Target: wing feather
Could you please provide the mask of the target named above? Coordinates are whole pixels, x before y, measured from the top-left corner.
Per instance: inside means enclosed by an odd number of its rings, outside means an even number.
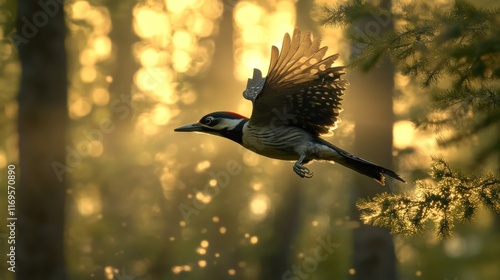
[[[285,61],[285,56],[289,53],[290,49],[291,42],[290,35],[286,32],[282,45],[282,50],[280,54],[279,55],[278,60],[275,66],[271,69],[269,69],[268,75],[269,79],[271,79],[278,74],[279,70],[280,68],[281,70],[282,65]]]
[[[276,46],[272,46],[271,53],[271,60],[270,65],[268,71],[269,74],[273,68],[274,70],[274,66],[275,68],[279,57],[279,51],[277,47]]]
[[[301,39],[301,35],[300,30],[296,29],[293,35],[292,43],[286,46],[284,42],[282,49],[282,54],[280,57],[281,62],[276,69],[270,69],[269,73],[273,73],[273,77],[272,75],[269,80],[273,80],[273,78],[278,78],[284,73],[286,73],[289,68],[293,66],[293,64],[289,62],[294,61],[293,58],[300,54]],[[284,51],[286,48],[286,52],[283,52]]]
[[[340,120],[338,116],[341,110],[341,97],[348,83],[341,78],[345,67],[341,66],[331,67],[339,55],[335,54],[324,58],[328,48],[324,47],[320,48],[320,39],[312,40],[310,32],[305,32],[303,37],[299,29],[295,29],[293,35],[285,34],[280,52],[277,47],[272,46],[271,53],[271,59],[267,77],[263,79],[260,71],[255,68],[253,78],[248,81],[247,88],[244,93],[244,97],[252,101],[254,106],[250,120],[250,124],[256,126],[289,125],[300,127],[315,135],[324,134],[335,128]]]

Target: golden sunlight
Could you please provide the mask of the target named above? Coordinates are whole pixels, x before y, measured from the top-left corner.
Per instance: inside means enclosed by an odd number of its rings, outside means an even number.
[[[252,236],[250,239],[250,243],[255,245],[256,244],[258,243],[258,237],[256,236]]]
[[[92,100],[95,105],[99,105],[102,106],[107,105],[110,99],[109,90],[103,87],[96,87],[92,92]]]
[[[190,66],[191,62],[191,57],[189,53],[187,51],[183,50],[175,50],[172,57],[173,65],[174,70],[175,70],[180,73],[182,73],[187,72]]]
[[[89,102],[84,98],[74,98],[77,100],[70,100],[69,105],[69,114],[72,119],[77,119],[85,116],[90,113],[92,106],[90,102]]]
[[[196,199],[201,202],[205,204],[207,204],[211,202],[212,198],[210,195],[207,195],[201,192],[197,192],[196,195]]]
[[[238,5],[235,11],[234,15],[234,19],[238,27],[247,26],[254,26],[259,23],[264,15],[264,10],[260,5],[246,1],[241,1]]]
[[[194,170],[198,173],[203,172],[211,166],[211,165],[210,161],[206,160],[199,162]],[[212,185],[212,182],[209,182],[210,185]],[[214,180],[214,181],[216,180],[212,179],[210,181]]]
[[[170,12],[176,13],[180,13],[182,12],[191,6],[195,6],[193,5],[197,3],[195,2],[202,2],[204,1],[190,0],[181,0],[183,1],[175,0],[165,0],[167,8]]]
[[[90,191],[92,192],[86,194],[82,194],[77,200],[77,208],[80,214],[84,216],[88,216],[99,213],[101,210],[101,206],[98,193],[94,190]]]
[[[94,33],[100,35],[107,34],[110,32],[111,28],[111,20],[110,18],[108,9],[104,7],[98,7],[92,6],[94,7],[90,10],[86,19],[93,27],[94,31]]]
[[[154,48],[152,47],[146,47],[140,52],[139,57],[140,62],[142,66],[147,67],[153,67],[157,65],[159,60],[160,56],[159,52]]]
[[[2,151],[0,151],[0,169],[6,168],[5,167],[7,164],[7,159],[5,153]]]
[[[93,157],[98,157],[102,155],[104,148],[101,142],[99,141],[93,140],[88,143],[87,147],[89,155]]]
[[[93,39],[93,42],[92,42],[96,57],[101,60],[106,59],[110,56],[112,47],[112,45],[111,41],[109,37],[102,35],[104,36],[99,36]]]
[[[188,25],[190,26],[190,30],[199,37],[206,37],[210,36],[213,32],[214,28],[214,24],[212,20],[206,17],[199,13],[193,13],[188,19]]]
[[[250,210],[253,218],[257,219],[261,219],[265,217],[269,208],[270,204],[269,198],[266,195],[262,194],[257,194],[255,195],[254,195],[250,202]]]
[[[160,177],[160,181],[162,185],[164,192],[169,192],[173,190],[176,179],[174,174],[170,172],[169,172],[168,168],[165,168],[163,173]]]
[[[399,149],[403,149],[413,145],[415,140],[415,129],[414,124],[410,121],[406,120],[402,120],[395,123],[393,127],[394,143],[394,147],[398,148]]]
[[[83,49],[79,56],[79,61],[81,65],[85,65],[85,66],[89,65],[91,66],[95,64],[96,62],[96,55],[95,50],[91,49]]]
[[[171,117],[170,111],[168,107],[164,105],[160,104],[156,104],[151,112],[151,118],[154,124],[159,125],[164,125],[168,122]]]
[[[81,68],[80,75],[81,80],[86,83],[93,83],[97,76],[97,71],[93,64],[90,66],[84,66]]]
[[[106,279],[108,279],[109,280],[114,278],[115,274],[115,268],[114,270],[112,266],[106,266],[104,269]]]
[[[269,6],[263,6],[247,1],[241,1],[235,6],[234,18],[237,34],[240,39],[235,41],[235,63],[236,61],[235,75],[238,80],[243,81],[247,79],[253,68],[258,68],[264,71],[267,70],[268,63],[270,55],[270,46],[275,45],[279,47],[281,44],[281,39],[284,33],[293,31],[295,23],[295,1],[272,1]],[[264,76],[267,73],[263,72]]]
[[[193,35],[187,31],[185,30],[178,30],[174,32],[172,40],[174,47],[178,48],[179,49],[190,50],[194,47],[195,43],[195,39]]]
[[[149,137],[156,135],[158,132],[158,126],[152,123],[151,118],[149,113],[143,113],[137,117],[136,125],[136,129],[146,136]]]
[[[135,22],[134,27],[136,32],[140,37],[145,38],[151,38],[157,36],[164,36],[170,32],[170,23],[166,14],[161,11],[157,11],[149,7],[145,6],[142,6],[136,10],[135,15]]]
[[[75,1],[71,7],[72,18],[76,20],[82,20],[87,18],[91,8],[90,4],[86,1]]]
[[[260,182],[256,182],[252,184],[252,188],[254,191],[258,191],[262,189],[264,185],[264,184]]]
[[[168,86],[166,83],[170,82],[172,78],[170,73],[167,69],[163,68],[140,68],[136,73],[134,77],[135,84],[143,91],[156,91],[164,87]],[[165,92],[162,93],[165,94]]]

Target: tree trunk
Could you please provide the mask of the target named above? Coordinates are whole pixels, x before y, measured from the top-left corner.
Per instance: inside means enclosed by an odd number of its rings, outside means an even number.
[[[380,68],[375,69],[371,72],[364,75],[357,73],[351,77],[352,84],[361,85],[351,87],[350,91],[358,95],[356,103],[357,107],[355,132],[354,151],[358,156],[374,161],[387,168],[391,168],[392,154],[392,126],[393,122],[392,101],[393,75],[392,65],[385,59]],[[353,267],[355,271],[353,279],[387,280],[396,279],[396,261],[392,237],[387,229],[365,225],[360,222],[360,227],[354,230]],[[351,217],[359,221],[359,212],[355,205],[357,199],[361,198],[372,197],[381,192],[390,191],[387,186],[383,187],[370,178],[356,175],[351,192]],[[362,85],[370,85],[370,91],[364,90]],[[385,184],[392,184],[389,178]]]
[[[301,190],[303,186],[295,180],[288,180],[289,184],[282,196],[287,198],[282,200],[275,211],[273,227],[273,236],[264,247],[268,248],[265,255],[261,256],[261,271],[259,279],[266,280],[282,279],[286,276],[286,279],[293,279],[283,273],[285,273],[293,268],[293,244],[295,243],[301,220],[300,217],[301,207]]]
[[[311,17],[312,10],[315,4],[314,1],[306,0],[296,0],[296,10],[297,18],[296,27],[300,28],[303,31],[309,31],[315,36],[319,36],[319,30],[317,22]]]
[[[394,73],[393,67],[388,58],[383,58],[379,65],[367,73],[353,72],[350,78],[351,85],[348,90],[350,98],[355,105],[350,109],[355,117],[355,138],[353,151],[359,156],[373,162],[390,169],[392,168],[392,129],[394,120],[392,94],[394,87],[393,77]],[[387,229],[364,225],[359,220],[359,212],[355,205],[357,199],[371,197],[381,192],[390,191],[387,185],[383,188],[373,180],[356,174],[351,192],[351,217],[360,223],[360,227],[353,230],[353,264],[352,279],[387,280],[397,279],[396,268],[396,259],[392,237]],[[377,24],[380,32],[393,28],[392,22],[386,22],[376,21],[373,17],[369,17],[357,25],[357,29],[369,36],[374,33],[367,34],[371,31],[370,25]],[[391,0],[384,0],[380,5],[384,8],[390,8]],[[388,179],[386,184],[390,185],[392,179]]]
[[[19,128],[20,173],[20,182],[17,192],[18,227],[16,247],[16,279],[66,279],[64,255],[64,225],[66,184],[65,180],[66,136],[68,118],[67,111],[67,71],[65,45],[64,6],[55,1],[49,3],[27,0],[20,0],[18,4],[17,33],[14,40],[18,48],[22,69],[21,84],[18,98],[19,104]]]
[[[108,235],[94,235],[94,251],[104,250],[103,259],[101,255],[96,260],[103,270],[107,264],[119,269],[128,268],[127,264],[134,259],[124,255],[114,256],[115,252],[119,251],[125,243],[132,247],[138,237],[132,238],[123,234],[123,226],[126,225],[127,229],[131,234],[135,234],[138,226],[134,224],[132,219],[134,208],[129,206],[138,203],[138,198],[134,191],[135,183],[144,181],[142,175],[133,160],[133,155],[137,150],[130,147],[130,142],[132,135],[132,125],[133,109],[131,105],[131,100],[133,85],[133,77],[138,68],[133,56],[132,50],[133,44],[139,40],[133,30],[133,8],[137,1],[131,0],[123,1],[109,1],[105,2],[110,12],[110,17],[112,28],[109,36],[113,45],[113,52],[111,72],[112,81],[109,87],[110,100],[108,105],[111,113],[110,119],[113,129],[110,133],[104,133],[102,137],[104,153],[96,163],[96,173],[101,186],[102,216],[101,227],[106,229]],[[113,236],[115,242],[109,242],[108,236]],[[97,273],[105,274],[101,271]]]

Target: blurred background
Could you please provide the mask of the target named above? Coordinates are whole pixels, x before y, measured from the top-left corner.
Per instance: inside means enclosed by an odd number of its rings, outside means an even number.
[[[355,258],[364,252],[352,232],[361,227],[354,204],[358,199],[378,192],[411,189],[415,180],[426,178],[432,155],[444,155],[457,166],[473,171],[472,150],[460,146],[438,149],[435,134],[415,129],[410,119],[428,105],[420,86],[401,74],[388,71],[381,65],[372,77],[352,70],[346,77],[352,85],[346,92],[342,121],[328,141],[370,160],[392,168],[409,182],[405,186],[391,181],[382,187],[339,165],[313,163],[310,167],[316,175],[310,180],[300,179],[292,170],[292,164],[262,157],[224,139],[206,135],[173,133],[173,128],[196,121],[208,112],[226,110],[250,116],[252,104],[241,96],[254,67],[268,72],[271,45],[281,46],[283,35],[297,26],[322,38],[322,45],[329,46],[328,54],[341,53],[340,66],[348,59],[352,48],[340,29],[318,24],[320,5],[336,1],[282,0],[241,1],[231,0],[195,0],[97,1],[70,1],[65,4],[67,34],[66,41],[69,86],[67,107],[69,116],[64,174],[66,187],[65,257],[69,279],[292,279],[356,279]],[[458,226],[452,238],[441,240],[429,231],[410,239],[381,233],[391,243],[378,249],[387,251],[397,279],[498,279],[500,275],[500,218],[490,211],[482,211],[473,223]],[[19,105],[16,99],[20,83],[21,69],[16,48],[8,36],[15,19],[16,3],[1,0],[0,25],[0,88],[0,172],[7,175],[7,165],[19,162],[17,122]],[[370,99],[385,78],[389,102]],[[380,137],[368,130],[368,137],[355,133],[364,125],[380,131],[374,119],[384,127]],[[6,271],[5,233],[0,237],[2,272]],[[374,115],[359,104],[382,108],[387,114]],[[492,172],[498,169],[498,162],[493,161],[481,167]],[[369,154],[380,146],[385,155]],[[368,185],[368,192],[355,187],[359,184]],[[1,209],[0,220],[5,221],[7,213]],[[494,2],[484,0],[479,4],[487,6]],[[7,187],[2,183],[2,202]],[[10,272],[4,279],[14,279]]]

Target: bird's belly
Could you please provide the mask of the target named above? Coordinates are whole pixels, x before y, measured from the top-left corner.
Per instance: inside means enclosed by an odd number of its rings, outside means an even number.
[[[242,139],[244,147],[257,153],[264,156],[277,159],[294,161],[299,159],[299,154],[297,150],[297,147],[305,145],[310,142],[310,136],[301,129],[288,127],[285,129],[279,129],[279,128],[271,130],[253,129],[247,127]]]
[[[254,147],[249,147],[249,149],[258,154],[271,158],[282,160],[296,161],[299,157],[298,154],[293,151],[293,149],[280,149],[269,147],[260,148]]]

